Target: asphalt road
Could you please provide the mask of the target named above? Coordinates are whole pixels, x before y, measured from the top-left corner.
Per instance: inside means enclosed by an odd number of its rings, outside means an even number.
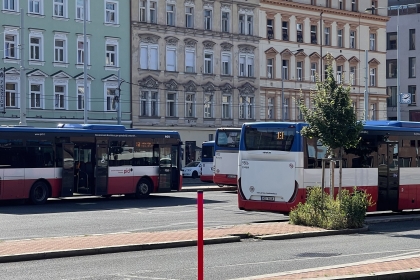
[[[73,198],[48,200],[46,204],[41,206],[27,205],[20,205],[16,203],[0,203],[0,219],[1,223],[0,240],[60,236],[84,235],[123,232],[157,231],[195,228],[197,216],[195,192],[177,192],[168,194],[154,194],[149,199],[139,200],[122,197],[113,197],[109,199],[99,198]],[[205,205],[205,227],[239,224],[262,221],[284,220],[288,218],[279,214],[240,211],[237,207],[237,196],[236,192],[213,191],[204,193]],[[196,184],[203,186],[198,179],[186,179],[186,187],[190,187]]]
[[[420,253],[420,228],[417,223],[409,222],[399,222],[370,225],[370,231],[363,234],[344,235],[275,241],[260,241],[248,240],[244,242],[205,246],[205,279],[228,279],[294,270],[370,260],[394,256],[402,256]],[[196,247],[183,248],[158,250],[92,256],[46,260],[21,263],[8,263],[0,265],[0,274],[3,279],[75,279],[94,280],[151,279],[197,279]]]

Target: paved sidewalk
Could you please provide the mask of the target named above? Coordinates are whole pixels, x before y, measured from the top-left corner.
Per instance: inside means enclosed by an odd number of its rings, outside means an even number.
[[[0,263],[87,255],[168,248],[191,246],[196,246],[197,234],[196,229],[185,230],[154,232],[132,232],[81,236],[77,236],[0,241]],[[415,279],[420,278],[420,270],[414,270],[420,268],[420,255],[396,259],[381,259],[367,263],[358,263],[339,266],[318,268],[310,270],[292,271],[275,274],[248,278],[252,279],[280,279],[284,280],[295,279],[347,279],[351,278],[366,279],[394,279],[399,276],[412,277],[399,279]],[[332,231],[316,228],[292,225],[287,222],[271,222],[267,223],[249,224],[211,228],[205,228],[204,232],[205,244],[237,242],[245,238],[278,239],[285,239],[338,234],[348,234],[366,231],[367,227],[354,230]],[[376,278],[371,278],[374,273]],[[382,272],[382,276],[377,274]]]

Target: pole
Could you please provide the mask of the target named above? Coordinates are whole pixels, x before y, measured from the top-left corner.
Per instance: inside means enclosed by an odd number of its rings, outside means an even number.
[[[365,121],[368,120],[368,103],[369,99],[368,86],[368,50],[365,50],[365,81],[364,100],[364,117],[363,117]]]
[[[285,110],[284,101],[285,103],[284,92],[284,68],[282,56],[281,54],[281,73],[282,77],[281,86],[281,96],[282,102],[281,104],[282,108],[281,112],[282,116],[281,117],[281,121],[284,121],[285,117],[284,108]]]
[[[400,47],[399,42],[399,21],[400,7],[402,6],[398,6],[397,21],[397,121],[400,121],[401,119],[400,92],[400,70],[399,51]]]
[[[198,280],[203,280],[204,278],[204,249],[203,230],[204,226],[203,219],[203,192],[204,191],[201,190],[197,191],[197,195],[198,225],[198,237],[197,241],[198,251]]]
[[[27,100],[26,91],[26,80],[25,57],[25,48],[24,41],[25,35],[24,28],[24,10],[20,8],[20,21],[21,19],[20,28],[20,122],[19,124],[23,126],[27,126],[26,115]]]
[[[323,20],[322,15],[323,17],[323,12],[321,12],[320,15],[320,57],[321,55],[320,64],[320,68],[321,75],[320,80],[322,83],[324,74],[323,67],[323,44],[322,40],[323,38],[322,34],[323,32],[322,27],[323,29],[322,24]]]
[[[83,7],[83,23],[84,49],[83,57],[84,67],[83,65],[84,73],[83,77],[84,81],[84,103],[83,101],[84,109],[84,124],[87,124],[88,120],[88,104],[89,96],[87,86],[87,65],[88,61],[87,48],[87,40],[86,29],[87,5],[86,0],[84,0]]]
[[[118,97],[117,108],[117,124],[120,125],[121,123],[122,112],[121,105],[121,92],[120,85],[121,87],[120,80],[120,70],[118,70],[118,94],[117,99]]]

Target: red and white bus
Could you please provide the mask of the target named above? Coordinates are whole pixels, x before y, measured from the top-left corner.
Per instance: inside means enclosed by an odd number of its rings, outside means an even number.
[[[241,128],[218,128],[216,131],[215,149],[214,164],[214,174],[213,179],[214,183],[220,186],[228,185],[229,186],[237,186],[238,157],[239,149],[239,144],[241,132]]]
[[[23,199],[28,199],[34,204],[44,204],[48,198],[63,197],[69,197],[79,195],[108,196],[120,194],[132,194],[139,198],[148,196],[150,193],[161,192],[180,191],[182,184],[182,176],[180,168],[180,151],[182,143],[178,132],[170,131],[150,131],[127,129],[121,125],[73,125],[68,124],[53,128],[15,127],[0,127],[0,200]]]
[[[204,182],[209,182],[213,183],[213,168],[214,148],[214,141],[205,141],[207,142],[203,142],[202,146],[201,157],[201,171],[200,180]]]
[[[304,202],[306,197],[306,188],[321,185],[322,173],[321,164],[326,152],[326,147],[322,146],[316,139],[307,139],[300,134],[301,129],[307,124],[301,123],[271,122],[262,123],[247,123],[243,125],[241,139],[239,156],[238,183],[238,205],[240,209],[246,210],[267,211],[287,213],[300,202]],[[361,140],[357,148],[345,150],[342,155],[342,187],[351,190],[354,186],[365,191],[371,195],[374,205],[369,207],[368,211],[401,211],[407,209],[420,209],[420,123],[412,122],[382,121],[367,121],[361,134]],[[338,170],[334,174],[334,194],[338,193]],[[326,190],[329,190],[329,180],[325,180]],[[329,178],[329,167],[325,172],[325,178]]]

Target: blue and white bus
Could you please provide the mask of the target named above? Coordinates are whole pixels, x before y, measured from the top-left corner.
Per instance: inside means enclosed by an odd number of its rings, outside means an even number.
[[[241,131],[241,128],[218,128],[216,131],[215,149],[214,166],[214,175],[213,179],[214,183],[220,186],[228,185],[229,186],[237,186],[238,157],[239,149],[239,143]]]
[[[201,163],[201,171],[200,180],[204,182],[213,182],[213,167],[214,149],[215,141],[207,141],[202,144]]]
[[[304,202],[306,197],[306,188],[321,185],[322,170],[321,161],[325,157],[326,147],[322,146],[317,139],[308,139],[299,134],[305,123],[279,122],[263,122],[259,123],[247,123],[243,125],[240,144],[238,178],[238,205],[240,209],[247,210],[267,211],[287,213],[300,202]],[[350,189],[356,186],[370,194],[375,204],[369,207],[368,211],[383,211],[388,210],[397,211],[420,208],[420,123],[414,122],[380,121],[367,121],[361,134],[361,140],[357,148],[344,150],[342,156],[342,187]],[[339,172],[335,172],[334,193],[338,192]],[[329,177],[329,168],[325,169],[325,179]],[[328,178],[325,183],[326,189],[330,187]],[[335,154],[339,153],[338,148]]]

